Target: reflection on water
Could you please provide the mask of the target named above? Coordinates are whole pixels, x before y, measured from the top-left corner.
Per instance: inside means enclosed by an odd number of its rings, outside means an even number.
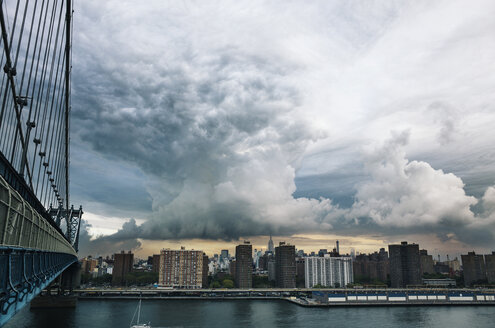
[[[495,306],[452,307],[445,306],[431,307],[381,307],[305,308],[283,301],[239,300],[221,301],[189,300],[156,300],[152,301],[142,301],[141,321],[150,321],[153,327],[350,327],[406,327],[493,327],[495,320]],[[138,301],[90,300],[81,300],[75,309],[30,310],[29,308],[24,309],[7,324],[5,328],[40,327],[62,328],[81,327],[107,328],[114,327],[128,327]]]

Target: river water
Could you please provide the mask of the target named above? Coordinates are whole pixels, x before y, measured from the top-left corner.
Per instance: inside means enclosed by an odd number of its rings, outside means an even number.
[[[422,307],[357,307],[335,308],[305,308],[280,300],[269,301],[261,300],[233,300],[223,301],[189,300],[151,300],[142,302],[141,318],[146,322],[150,321],[153,327],[376,327],[380,328],[391,327],[472,327],[495,327],[495,306],[450,306]],[[28,307],[19,312],[4,328],[39,327],[61,327],[65,328],[80,327],[104,328],[117,327],[121,328],[128,327],[138,304],[138,300],[79,300],[76,309],[41,309],[32,310]]]

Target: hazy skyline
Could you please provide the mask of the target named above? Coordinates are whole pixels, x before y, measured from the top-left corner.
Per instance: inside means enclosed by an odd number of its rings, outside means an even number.
[[[461,249],[487,251],[493,247],[495,228],[495,150],[492,145],[495,116],[495,77],[491,72],[495,67],[495,4],[491,1],[324,1],[308,3],[300,1],[172,2],[83,1],[75,3],[74,23],[71,140],[71,202],[83,205],[87,231],[82,232],[81,255],[112,252],[133,248],[150,253],[157,246],[182,244],[190,248],[222,249],[246,238],[259,243],[271,233],[279,240],[292,241],[298,248],[317,250],[328,237],[327,247],[340,238],[343,249],[371,250],[405,239],[441,253],[457,254]]]

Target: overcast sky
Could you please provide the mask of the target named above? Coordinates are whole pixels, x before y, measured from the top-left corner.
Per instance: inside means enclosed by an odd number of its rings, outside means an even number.
[[[75,2],[72,89],[71,202],[83,205],[87,231],[83,231],[82,253],[103,254],[131,248],[143,254],[157,252],[164,244],[209,249],[232,246],[241,238],[250,238],[265,247],[268,233],[309,249],[331,244],[337,238],[348,241],[341,246],[369,250],[406,238],[444,253],[472,250],[487,251],[494,246],[495,232],[495,107],[495,2],[489,1],[145,1],[92,1]]]

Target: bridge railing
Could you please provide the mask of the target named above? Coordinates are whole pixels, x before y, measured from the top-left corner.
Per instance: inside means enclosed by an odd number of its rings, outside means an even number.
[[[47,220],[36,211],[0,176],[0,245],[5,246],[33,249],[50,252],[65,253],[76,256],[76,252],[69,242]]]

